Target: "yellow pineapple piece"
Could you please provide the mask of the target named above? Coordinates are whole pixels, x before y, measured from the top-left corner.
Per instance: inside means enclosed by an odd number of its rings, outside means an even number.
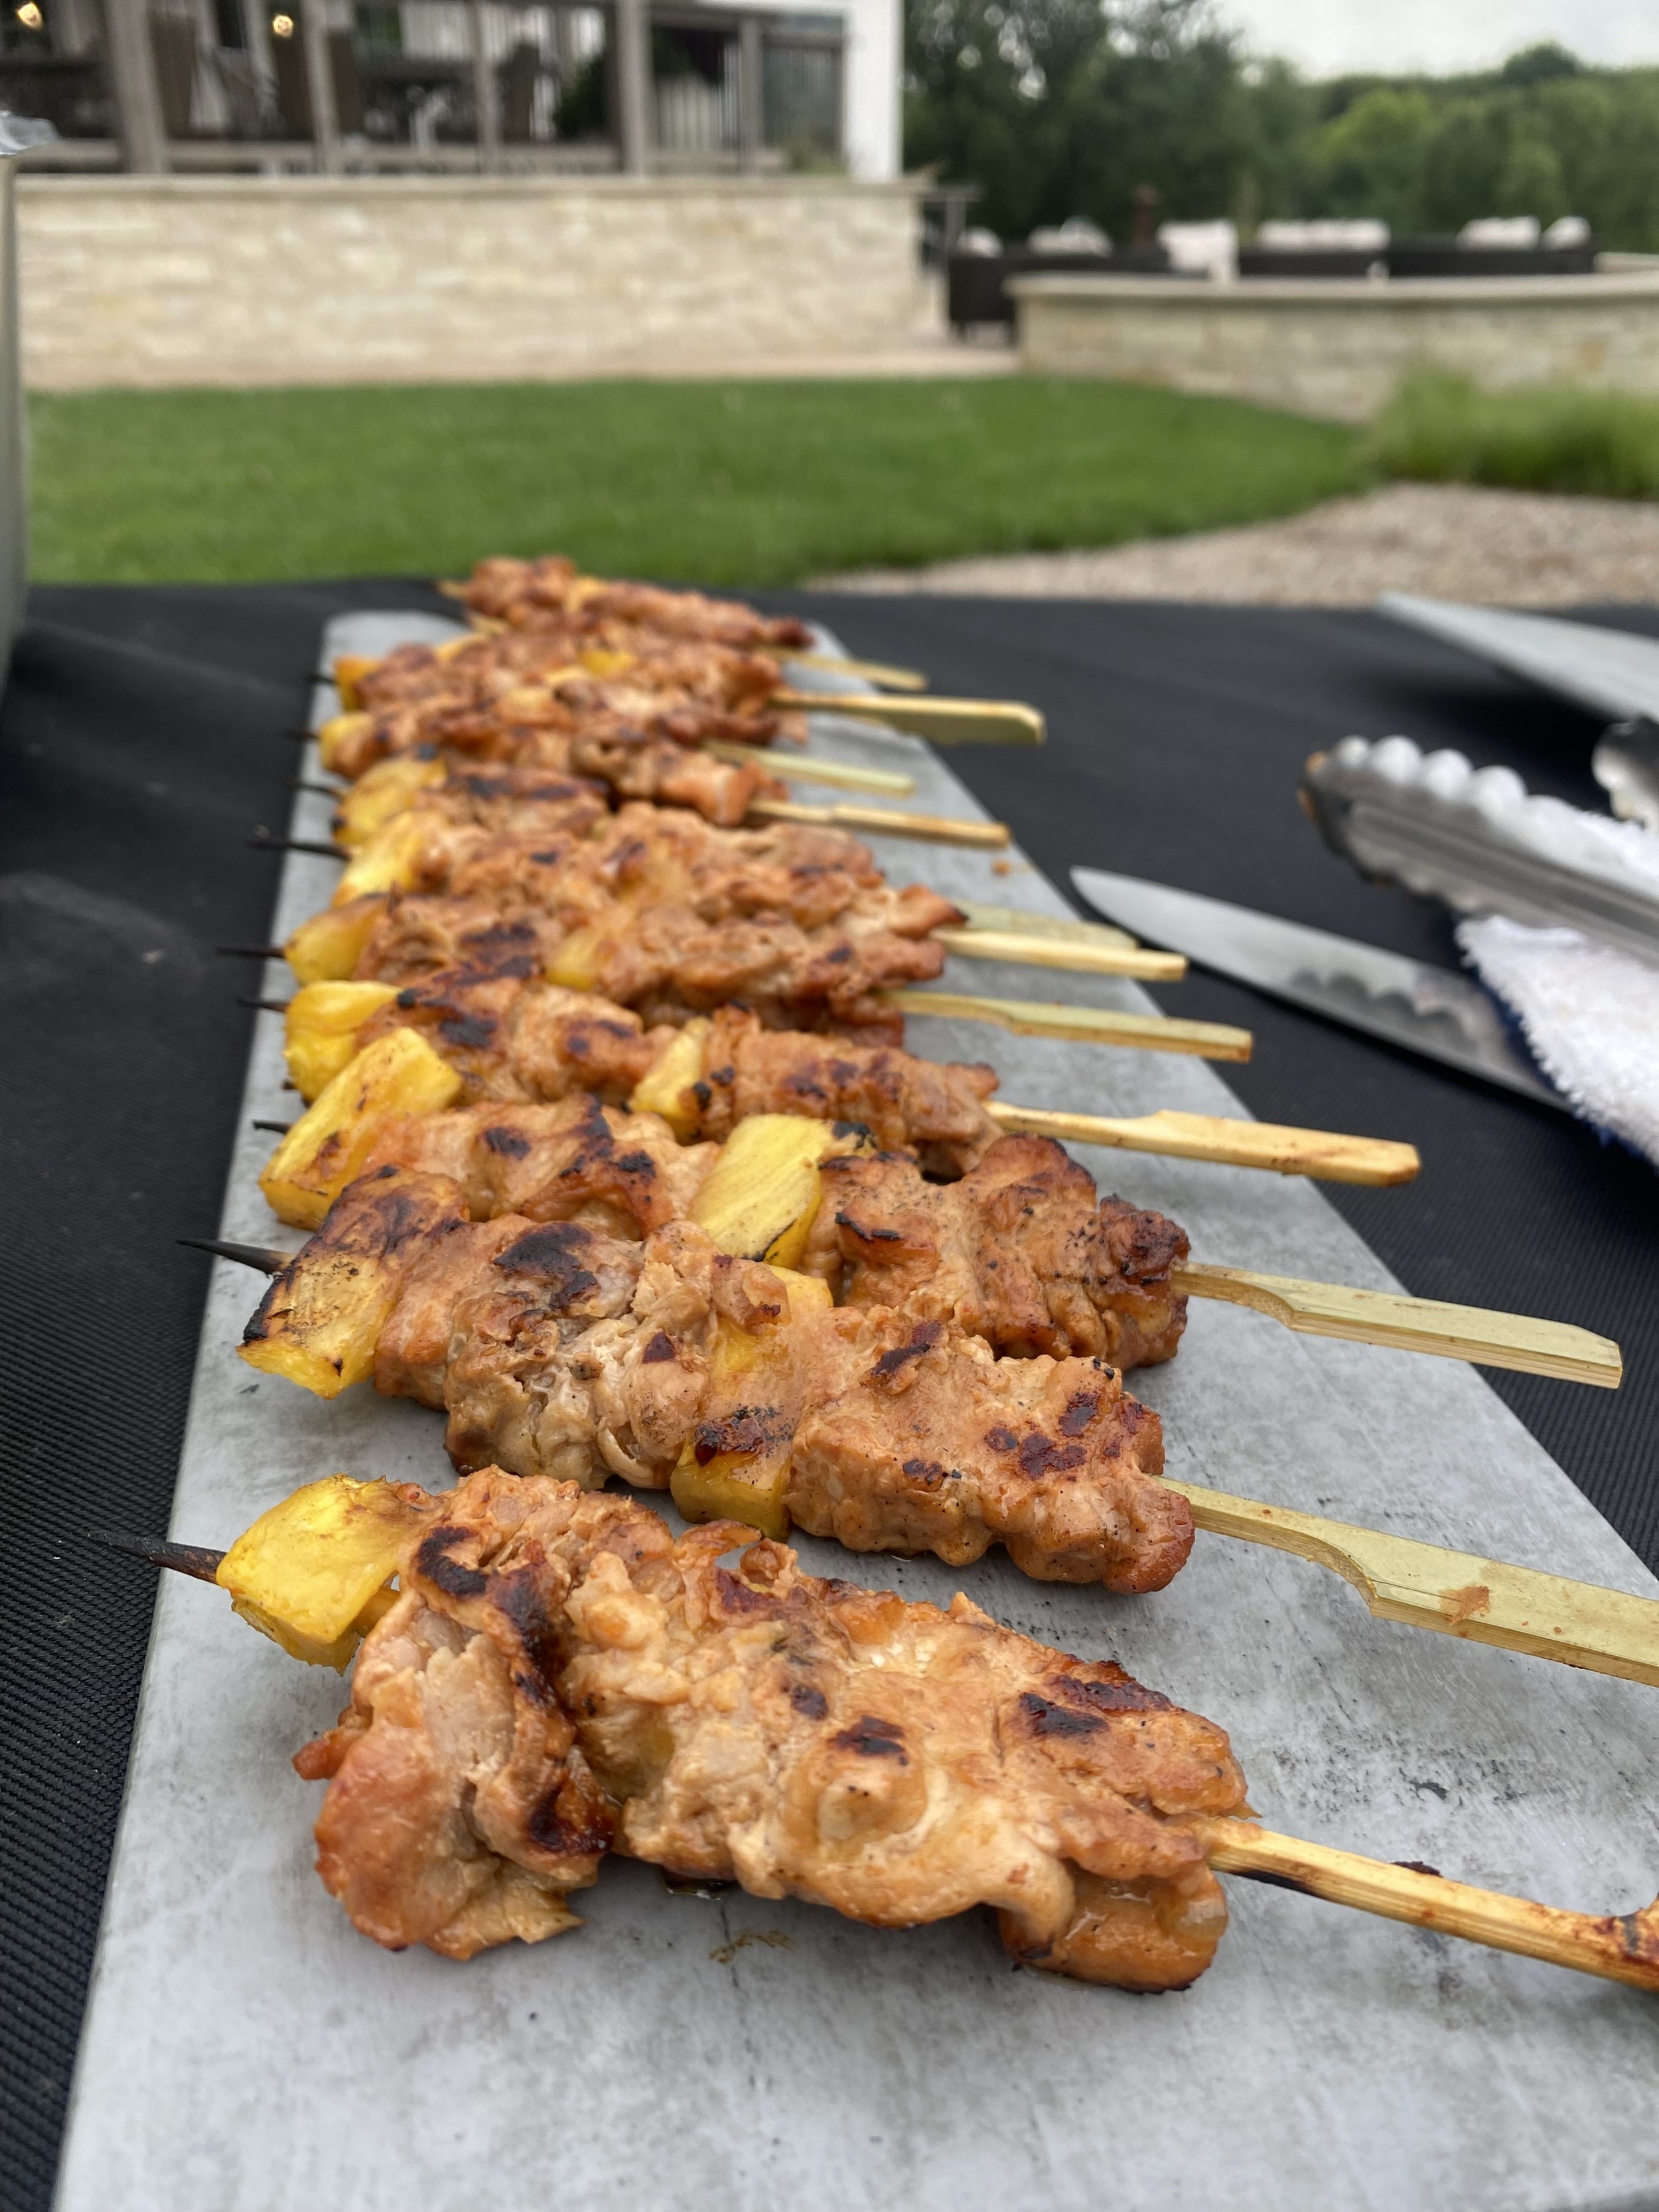
[[[455,1103],[464,1088],[462,1078],[416,1031],[398,1028],[366,1046],[326,1087],[280,1142],[260,1178],[260,1188],[278,1218],[298,1227],[317,1229],[336,1197],[362,1170],[373,1150],[378,1122],[388,1115],[417,1116],[436,1112]]]
[[[258,1371],[276,1375],[326,1400],[372,1375],[378,1339],[409,1272],[432,1240],[465,1218],[460,1187],[452,1180],[389,1166],[365,1175],[345,1189],[302,1250],[275,1277],[246,1330],[238,1356]]]
[[[368,837],[346,866],[331,904],[340,907],[365,896],[414,889],[418,880],[421,861],[431,836],[431,824],[426,817],[406,811],[392,816]]]
[[[799,1398],[798,1366],[790,1341],[790,1323],[831,1307],[830,1288],[819,1280],[780,1267],[776,1271],[788,1294],[786,1313],[763,1330],[744,1331],[723,1316],[718,1325],[705,1415],[683,1450],[669,1485],[675,1504],[689,1521],[732,1518],[781,1540],[790,1527],[785,1501]]]
[[[823,1194],[817,1163],[828,1155],[859,1149],[865,1140],[855,1133],[838,1134],[830,1124],[791,1115],[749,1115],[736,1126],[693,1202],[689,1217],[708,1232],[720,1249],[735,1256],[763,1261],[781,1268],[793,1269],[801,1257]]]
[[[596,926],[590,925],[571,931],[561,942],[545,969],[546,981],[569,989],[589,992],[597,988],[605,941],[604,934]]]
[[[679,1030],[641,1079],[628,1103],[633,1112],[653,1112],[667,1121],[680,1142],[690,1142],[701,1124],[701,1107],[691,1090],[704,1075],[707,1041],[713,1025],[708,1018],[697,1016]]]
[[[430,1510],[430,1501],[412,1486],[380,1481],[358,1482],[341,1474],[306,1486],[261,1516],[231,1547],[219,1565],[215,1579],[231,1595],[234,1610],[295,1659],[344,1672],[362,1637],[386,1608],[391,1595],[387,1588]]]
[[[345,749],[369,727],[373,718],[368,714],[354,708],[329,718],[315,732],[321,765],[331,773],[342,773],[339,763]]]
[[[359,685],[379,665],[378,658],[361,655],[338,655],[333,662],[333,678],[343,707],[349,711],[357,709],[362,704]]]
[[[447,769],[434,750],[423,749],[394,755],[369,768],[343,797],[335,818],[336,841],[354,854],[387,823],[407,811],[421,791],[445,781]]]
[[[357,1033],[370,1017],[398,995],[397,986],[373,982],[318,981],[305,985],[289,1000],[285,1016],[284,1057],[289,1079],[307,1103],[313,1102],[357,1054]]]
[[[367,896],[325,908],[298,927],[284,946],[284,955],[300,984],[349,979],[361,959],[368,939],[386,903],[384,896]]]
[[[637,656],[627,651],[592,647],[580,652],[579,658],[583,670],[597,678],[605,678],[622,674],[635,665]]]

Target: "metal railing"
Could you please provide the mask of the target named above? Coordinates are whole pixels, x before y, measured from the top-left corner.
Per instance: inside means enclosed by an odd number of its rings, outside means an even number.
[[[350,172],[696,171],[834,166],[842,157],[843,35],[840,18],[762,14],[669,0],[605,0],[604,5],[552,6],[532,0],[25,0],[0,21],[0,106],[52,120],[60,137],[31,167]]]

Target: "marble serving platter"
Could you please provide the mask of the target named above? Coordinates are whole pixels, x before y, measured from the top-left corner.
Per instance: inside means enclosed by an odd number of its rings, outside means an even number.
[[[1012,1970],[981,1916],[894,1935],[804,1905],[672,1894],[651,1868],[615,1861],[584,1898],[579,1933],[457,1966],[419,1951],[388,1955],[355,1935],[311,1871],[315,1790],[292,1774],[289,1754],[336,1713],[342,1688],[248,1632],[212,1589],[163,1578],[74,2097],[58,2211],[459,2212],[556,2203],[562,2212],[1534,2212],[1659,2204],[1659,2002],[1627,1990],[1238,1881],[1218,1961],[1188,1993],[1142,1999]],[[964,1572],[801,1544],[811,1567],[944,1601],[957,1585],[1016,1627],[1130,1671],[1229,1727],[1267,1825],[1587,1911],[1631,1910],[1659,1889],[1652,1763],[1659,1700],[1652,1690],[1372,1620],[1345,1583],[1293,1559],[1200,1534],[1189,1567],[1164,1594],[1137,1600],[1026,1582],[999,1558]],[[1294,1336],[1241,1308],[1196,1304],[1181,1356],[1137,1384],[1165,1419],[1172,1472],[1203,1484],[1652,1594],[1655,1582],[1474,1370],[1434,1359]],[[178,1540],[219,1546],[294,1485],[333,1471],[448,1481],[436,1416],[359,1389],[331,1407],[239,1364],[233,1350],[260,1286],[245,1270],[215,1267],[172,1529]],[[1223,1167],[1085,1152],[1099,1180],[1186,1223],[1200,1258],[1382,1288],[1394,1281],[1314,1185]],[[915,1022],[918,1050],[995,1061],[1010,1098],[1059,1109],[1243,1113],[1201,1061],[1024,1039],[963,1024]],[[1065,902],[1024,860],[892,842],[883,865],[958,895],[1059,915]],[[271,1242],[255,1178],[269,1144],[248,1121],[291,1115],[273,1020],[254,1049],[221,1234]],[[975,802],[925,746],[824,716],[812,742],[830,757],[913,768],[919,809],[973,816]],[[957,962],[956,988],[1146,1009],[1133,985]],[[327,900],[333,866],[290,854],[274,936]],[[375,651],[432,624],[357,616],[332,625],[324,651]],[[322,835],[327,803],[301,796],[294,834]]]

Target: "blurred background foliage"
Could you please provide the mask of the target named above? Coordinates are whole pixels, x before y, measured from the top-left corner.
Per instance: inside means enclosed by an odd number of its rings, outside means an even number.
[[[1526,49],[1493,73],[1448,78],[1361,77],[1310,82],[1283,61],[1255,59],[1202,0],[907,0],[906,167],[937,164],[943,178],[985,188],[972,217],[1011,240],[1077,214],[1126,239],[1133,190],[1152,183],[1169,218],[1232,217],[1247,234],[1263,216],[1377,216],[1399,235],[1449,233],[1475,216],[1510,214],[1587,216],[1603,245],[1627,250],[1659,250],[1659,70],[1595,70],[1554,45]]]

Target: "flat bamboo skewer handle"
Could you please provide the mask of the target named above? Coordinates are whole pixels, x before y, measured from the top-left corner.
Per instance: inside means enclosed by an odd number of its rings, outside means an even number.
[[[882,796],[904,798],[914,794],[915,777],[898,771],[855,766],[785,749],[752,746],[734,740],[707,738],[697,748],[725,762],[762,768],[786,782],[816,783]]]
[[[1635,1913],[1601,1917],[1567,1911],[1452,1881],[1439,1875],[1259,1829],[1250,1821],[1198,1815],[1182,1823],[1203,1843],[1209,1863],[1217,1870],[1263,1877],[1320,1899],[1650,1991],[1659,1991],[1659,1901]]]
[[[963,914],[969,927],[980,931],[998,931],[1069,944],[1133,948],[1139,943],[1132,934],[1115,926],[1068,915],[1057,916],[958,897],[954,902]]]
[[[921,672],[881,663],[782,647],[774,649],[782,663],[859,678],[890,690],[922,692],[927,690],[928,679]]]
[[[1238,1061],[1249,1059],[1253,1041],[1249,1032],[1224,1025],[1041,1002],[1012,1001],[944,991],[896,988],[874,994],[881,1002],[907,1015],[967,1019],[994,1024],[1013,1034],[1163,1051]]]
[[[865,693],[822,693],[781,689],[772,696],[771,705],[786,710],[832,714],[880,722],[891,728],[940,743],[1040,744],[1047,735],[1044,719],[1038,710],[1018,702],[921,697],[901,700]]]
[[[1418,1174],[1421,1164],[1415,1147],[1407,1144],[1285,1126],[1188,1114],[1169,1109],[1136,1118],[1114,1118],[1024,1108],[992,1100],[987,1111],[1011,1133],[1038,1134],[1079,1144],[1090,1144],[1381,1188],[1408,1182]]]
[[[756,799],[748,809],[748,818],[835,828],[871,835],[884,835],[978,849],[1000,850],[1010,843],[1009,829],[1003,823],[846,805],[811,805],[787,800]]]
[[[1178,981],[1185,976],[1188,964],[1183,956],[1140,948],[1097,945],[971,926],[966,928],[943,927],[931,932],[935,939],[959,956],[990,961],[1000,960],[1079,973],[1125,975],[1158,981]]]
[[[1290,1553],[1340,1573],[1358,1592],[1374,1616],[1659,1687],[1659,1601],[1370,1529],[1228,1495],[1165,1476],[1165,1482],[1188,1499],[1196,1527]]]
[[[1618,1344],[1570,1324],[1390,1293],[1259,1273],[1231,1267],[1190,1263],[1170,1270],[1171,1286],[1187,1294],[1243,1304],[1271,1316],[1297,1332],[1439,1356],[1607,1388],[1618,1388],[1622,1379],[1622,1355]]]

